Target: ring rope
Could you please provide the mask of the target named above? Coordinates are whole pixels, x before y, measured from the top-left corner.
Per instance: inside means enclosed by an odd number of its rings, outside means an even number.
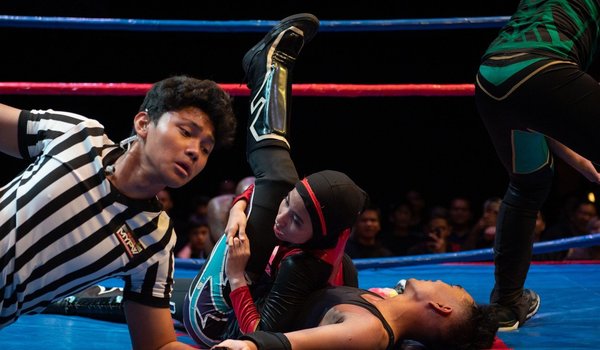
[[[157,32],[266,32],[279,22],[268,20],[242,20],[220,21],[190,20],[125,19],[113,18],[49,17],[0,15],[0,27],[87,30],[149,31]],[[508,22],[510,16],[497,16],[495,17],[472,17],[450,18],[371,20],[322,20],[320,26],[320,32],[354,32],[385,31],[420,30],[444,30],[490,28],[499,28]]]
[[[293,84],[292,88],[295,96],[347,97],[370,97],[425,96],[472,96],[474,92],[474,84]],[[0,94],[7,95],[75,95],[98,96],[143,96],[151,88],[151,84],[143,83],[78,83],[56,82],[0,82]],[[242,84],[218,84],[232,96],[249,96],[250,90]]]
[[[210,21],[89,18],[60,17],[8,16],[0,15],[0,27],[93,30],[156,31],[223,32],[266,32],[275,25],[277,21]],[[472,96],[474,92],[474,84],[385,84],[381,85],[343,84],[293,84],[294,95],[301,96],[356,97],[365,96]],[[433,19],[321,21],[320,31],[329,32],[423,30],[485,28],[498,28],[506,24],[510,16],[496,17],[446,18]],[[90,95],[137,96],[144,95],[150,88],[152,84],[116,83],[51,83],[29,82],[0,82],[0,94],[55,95]],[[459,252],[370,259],[356,259],[355,264],[358,269],[376,268],[454,262],[488,261],[493,259],[493,248]],[[600,233],[537,243],[533,246],[534,254],[559,251],[574,247],[586,247],[600,244]],[[249,90],[241,84],[219,84],[233,96],[249,96]],[[178,268],[198,268],[204,264],[204,259],[181,259],[177,258],[175,262]]]
[[[487,249],[470,250],[451,253],[442,253],[379,258],[359,259],[353,259],[354,263],[357,269],[380,268],[389,268],[393,267],[432,264],[456,262],[493,261],[493,248],[485,248]],[[536,254],[562,251],[569,248],[580,247],[587,247],[600,245],[600,233],[596,233],[586,235],[549,241],[538,242],[533,245],[533,253]],[[176,268],[187,269],[199,269],[204,263],[205,259],[187,259],[175,258],[175,264]]]

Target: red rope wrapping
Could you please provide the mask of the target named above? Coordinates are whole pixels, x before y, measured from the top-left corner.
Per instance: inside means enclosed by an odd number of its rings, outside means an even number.
[[[474,92],[474,84],[344,84],[293,84],[293,92],[295,96],[349,97],[375,97],[412,96],[472,96]],[[99,96],[143,96],[150,88],[152,84],[140,83],[76,83],[54,82],[0,82],[0,94],[25,95],[76,95]],[[244,84],[220,84],[220,86],[233,96],[249,96],[249,90]]]

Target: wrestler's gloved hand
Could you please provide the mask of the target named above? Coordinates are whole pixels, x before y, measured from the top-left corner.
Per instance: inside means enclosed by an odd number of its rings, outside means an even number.
[[[258,331],[253,333],[247,334],[241,337],[240,340],[249,340],[253,342],[257,346],[258,350],[291,350],[292,348],[290,343],[286,336],[282,333]]]

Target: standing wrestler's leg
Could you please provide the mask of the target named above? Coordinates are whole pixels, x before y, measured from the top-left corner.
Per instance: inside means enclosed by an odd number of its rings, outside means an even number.
[[[496,283],[491,296],[491,301],[508,307],[505,313],[513,313],[498,318],[519,321],[501,324],[502,330],[515,329],[534,313],[539,305],[539,297],[530,291],[522,292],[531,260],[535,219],[550,191],[552,181],[551,156],[544,134],[553,138],[600,165],[600,141],[597,137],[597,132],[600,128],[600,87],[597,81],[572,63],[534,59],[535,63],[518,73],[509,68],[510,62],[506,65],[505,91],[499,91],[502,84],[491,84],[480,68],[476,95],[478,107],[498,153],[510,177],[510,184],[501,207],[498,219],[495,248]],[[495,74],[502,73],[498,59],[493,62],[484,62],[496,66]],[[520,86],[511,93],[506,92],[513,86]],[[536,74],[530,75],[531,70],[542,69]],[[521,56],[527,60],[531,56]]]
[[[503,312],[514,312],[502,318],[510,321],[499,324],[503,330],[514,329],[523,323],[536,312],[539,304],[539,297],[529,291],[523,294],[525,282],[531,262],[534,237],[533,233],[538,212],[544,203],[551,188],[553,172],[549,165],[534,173],[526,175],[511,175],[511,180],[499,210],[494,248],[495,278],[496,282],[489,301],[508,307]],[[537,297],[538,300],[530,300]],[[516,319],[518,323],[511,321]]]
[[[250,277],[254,279],[264,271],[271,253],[276,244],[273,227],[280,202],[294,186],[298,179],[298,175],[289,155],[289,123],[291,83],[291,75],[296,58],[305,43],[313,37],[318,27],[318,21],[313,15],[301,14],[284,19],[244,56],[243,65],[249,80],[248,86],[251,90],[247,151],[248,160],[256,178],[254,191],[249,208],[249,215],[246,230],[250,241],[251,255],[247,268]],[[226,242],[224,236],[217,243],[199,275],[194,279],[186,300],[184,311],[184,323],[191,336],[201,345],[212,346],[219,341],[224,331],[229,317],[234,317],[227,302],[229,289],[226,282],[225,265]]]
[[[273,227],[280,203],[299,179],[294,165],[290,157],[289,150],[292,75],[295,62],[302,48],[316,33],[319,23],[313,15],[301,14],[283,20],[244,56],[243,67],[248,79],[248,87],[251,89],[247,139],[247,158],[255,178],[255,188],[251,203],[247,229],[251,250],[251,255],[246,269],[250,276],[257,276],[262,273],[277,242],[273,232]]]
[[[538,309],[539,299],[536,294],[532,295],[538,300],[530,300],[532,296],[523,292],[523,289],[531,261],[533,241],[533,234],[537,213],[541,208],[551,189],[553,173],[552,166],[552,158],[542,135],[491,126],[486,123],[488,127],[498,154],[509,172],[510,182],[500,207],[496,227],[496,234],[494,248],[495,278],[496,282],[491,295],[490,301],[506,307],[500,310],[507,315],[499,315],[500,328],[504,330],[513,329],[520,325]],[[510,164],[521,164],[517,161],[513,162],[513,153],[517,158],[522,157],[531,160],[535,159],[541,162],[536,165],[531,164],[517,174]],[[537,141],[541,143],[542,147],[538,148],[525,147]]]
[[[528,92],[526,81],[520,91],[511,95],[504,95],[502,91],[497,90],[495,96],[491,88],[483,90],[480,85],[484,77],[478,74],[478,84],[476,92],[476,101],[480,114],[489,133],[499,158],[509,174],[510,182],[501,206],[497,222],[494,250],[495,274],[495,285],[491,295],[491,302],[504,306],[499,312],[499,325],[502,330],[515,329],[536,312],[539,305],[539,298],[535,292],[523,289],[531,260],[533,241],[533,232],[537,215],[551,189],[553,173],[552,166],[552,157],[544,135],[528,130],[524,127],[524,120],[534,120],[534,116],[524,108],[524,99]],[[493,98],[496,96],[505,96],[503,99]]]

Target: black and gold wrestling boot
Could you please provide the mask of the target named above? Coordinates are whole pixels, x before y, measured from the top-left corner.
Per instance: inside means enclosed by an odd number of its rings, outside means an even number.
[[[251,89],[249,129],[247,151],[249,153],[256,148],[274,145],[281,145],[289,149],[290,145],[287,139],[289,135],[289,122],[291,85],[293,68],[297,58],[304,45],[310,41],[317,32],[320,24],[318,19],[314,15],[305,13],[290,16],[282,20],[259,42],[246,53],[242,62],[243,68],[248,78],[247,86]]]

